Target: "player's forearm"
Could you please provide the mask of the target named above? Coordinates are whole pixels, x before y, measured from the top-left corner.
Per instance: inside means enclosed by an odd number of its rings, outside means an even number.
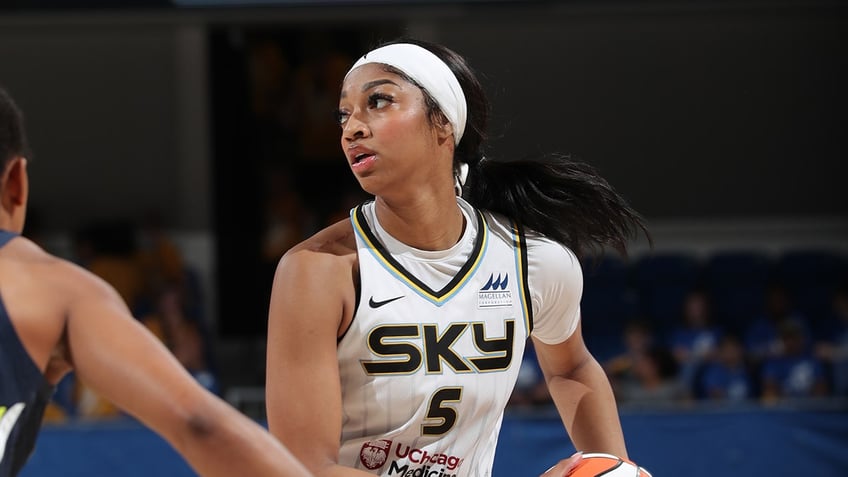
[[[554,376],[550,378],[548,384],[551,395],[562,419],[577,450],[608,453],[622,457],[627,457],[626,449],[615,400],[608,380],[600,365],[593,359],[589,359],[567,376]]]
[[[338,464],[338,438],[333,439],[327,436],[340,435],[340,429],[332,426],[328,428],[322,427],[318,419],[311,419],[311,426],[305,422],[296,423],[294,417],[280,416],[273,411],[269,413],[269,425],[272,432],[312,474],[318,477],[342,477],[373,476],[374,474]],[[310,411],[312,416],[319,411]],[[300,415],[301,411],[297,411],[296,415]],[[274,410],[273,405],[268,410]],[[339,416],[336,420],[341,421]]]
[[[197,415],[187,419],[179,436],[173,443],[199,475],[211,477],[240,475],[284,477],[306,477],[311,475],[301,463],[274,437],[267,432],[258,424],[221,402],[217,402],[201,416]]]

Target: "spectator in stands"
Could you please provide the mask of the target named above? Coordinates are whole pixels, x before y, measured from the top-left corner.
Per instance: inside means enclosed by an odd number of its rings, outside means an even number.
[[[745,339],[746,354],[758,365],[764,360],[781,354],[783,343],[779,331],[782,324],[786,322],[791,322],[800,327],[806,334],[807,328],[805,317],[793,311],[786,289],[781,284],[773,284],[767,292],[765,314],[755,318],[746,328]]]
[[[848,286],[837,289],[834,293],[832,301],[832,314],[819,331],[817,341],[815,345],[815,355],[829,366],[832,372],[832,381],[834,394],[848,397]]]
[[[782,352],[778,355],[770,358],[765,361],[761,370],[762,394],[763,399],[768,402],[781,398],[791,398],[823,396],[829,392],[824,368],[822,362],[813,356],[808,346],[807,332],[799,323],[791,320],[785,320],[778,326]]]
[[[127,221],[119,220],[94,223],[84,227],[76,233],[75,244],[76,262],[110,284],[120,295],[124,302],[128,304],[132,311],[137,311],[137,307],[144,301],[145,279],[143,268],[138,258],[138,249],[135,226]]]
[[[633,384],[636,380],[633,370],[636,364],[655,344],[654,334],[647,322],[640,320],[635,320],[628,323],[623,330],[622,340],[624,344],[624,351],[620,354],[611,358],[602,364],[614,389]]]
[[[262,254],[263,260],[274,267],[285,252],[313,232],[313,219],[308,212],[308,208],[296,190],[293,175],[287,168],[278,168],[268,173],[267,195],[265,206],[265,222],[262,240]]]
[[[144,280],[144,305],[149,309],[154,307],[161,288],[169,286],[186,286],[186,266],[182,251],[166,229],[163,217],[158,210],[149,210],[138,228],[137,234],[139,238],[136,255]]]
[[[751,373],[745,358],[744,346],[738,336],[730,334],[724,334],[720,340],[715,359],[705,365],[699,379],[697,389],[702,392],[704,397],[711,399],[731,401],[741,401],[753,398],[755,394],[755,388]]]
[[[683,304],[682,317],[682,323],[670,334],[669,346],[680,368],[680,378],[683,386],[690,390],[694,388],[696,374],[703,364],[712,358],[721,336],[721,332],[718,327],[712,324],[710,313],[710,304],[708,295],[703,290],[693,290],[687,296]]]
[[[206,343],[197,322],[191,319],[186,312],[181,287],[172,286],[164,289],[160,294],[154,312],[140,319],[147,328],[162,341],[177,359],[195,378],[202,386],[211,391],[217,393],[219,388],[216,378],[207,362]]]
[[[87,269],[113,287],[133,313],[145,302],[144,294],[147,280],[137,254],[138,248],[134,226],[125,220],[91,223],[77,232],[74,243],[77,263]],[[77,417],[85,419],[114,419],[124,415],[112,401],[104,398],[74,375],[73,388],[71,395],[74,408],[74,413]]]
[[[660,346],[653,346],[646,352],[637,357],[633,365],[633,374],[636,381],[629,382],[617,388],[617,396],[622,403],[669,403],[680,402],[686,399],[687,395],[686,389],[681,385],[679,378],[679,367],[671,352],[667,348]]]

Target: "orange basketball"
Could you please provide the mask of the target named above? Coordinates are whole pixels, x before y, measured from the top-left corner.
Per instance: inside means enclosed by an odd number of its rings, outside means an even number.
[[[648,471],[628,460],[613,455],[600,453],[586,453],[578,464],[566,476],[571,477],[652,477]]]

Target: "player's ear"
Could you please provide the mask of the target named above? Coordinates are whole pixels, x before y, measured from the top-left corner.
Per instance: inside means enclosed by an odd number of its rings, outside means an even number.
[[[444,114],[440,113],[436,119],[437,125],[436,123],[437,137],[440,143],[448,139],[453,140],[453,126]]]
[[[0,194],[2,194],[2,207],[7,211],[11,213],[16,208],[26,205],[28,196],[28,185],[27,160],[23,157],[16,157],[6,163],[0,186]]]

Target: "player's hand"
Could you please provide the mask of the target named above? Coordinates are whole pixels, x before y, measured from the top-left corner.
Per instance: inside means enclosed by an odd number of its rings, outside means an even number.
[[[583,456],[583,452],[577,452],[568,458],[560,461],[545,472],[539,477],[565,477],[571,469],[572,469],[579,463]]]

